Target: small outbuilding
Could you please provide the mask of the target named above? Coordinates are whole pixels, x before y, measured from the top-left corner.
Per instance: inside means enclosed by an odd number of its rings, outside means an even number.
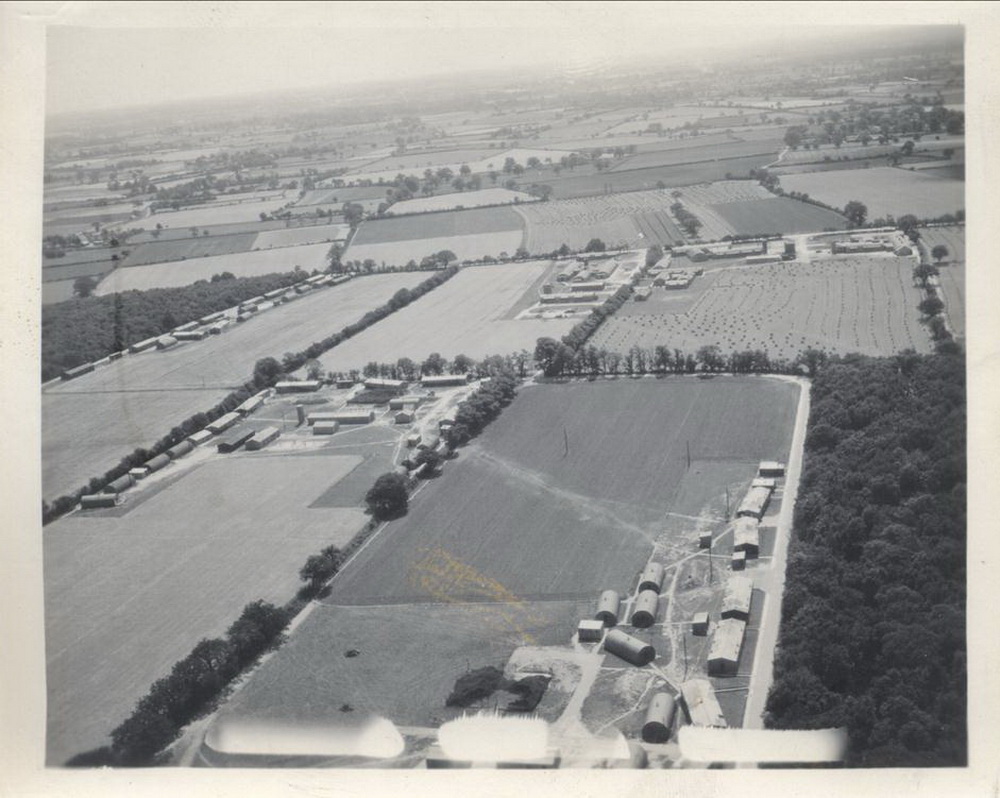
[[[711,684],[707,679],[693,679],[680,684],[682,706],[689,721],[693,726],[727,728],[727,724]]]
[[[617,592],[609,589],[602,592],[598,604],[598,608],[594,618],[600,620],[606,627],[613,627],[618,623],[620,607],[620,598]]]
[[[213,435],[211,431],[207,429],[203,429],[188,436],[187,440],[195,446],[201,445],[211,439]]]
[[[784,463],[773,461],[762,461],[759,467],[758,476],[763,477],[784,477],[786,468]]]
[[[339,422],[335,420],[331,421],[324,421],[318,422],[312,425],[312,435],[331,435],[336,433],[339,429]]]
[[[275,384],[275,393],[282,394],[313,392],[319,390],[322,385],[321,380],[304,380],[300,381],[282,381]]]
[[[725,587],[721,607],[721,619],[733,618],[748,622],[752,603],[753,582],[751,578],[744,576],[730,576]]]
[[[756,518],[744,516],[736,519],[733,525],[734,542],[733,547],[734,552],[744,552],[747,559],[755,559],[759,556],[760,540],[760,523]]]
[[[604,630],[604,625],[602,621],[591,619],[584,619],[579,622],[577,632],[579,642],[599,642],[603,638]]]
[[[712,639],[708,656],[708,675],[713,676],[733,676],[737,674],[746,625],[744,621],[733,618],[729,618],[719,622],[716,626]]]
[[[137,481],[142,479],[148,476],[149,472],[147,468],[143,466],[130,469],[128,473],[133,479]]]
[[[261,406],[265,399],[266,391],[262,391],[249,398],[235,408],[235,412],[242,416],[245,416],[253,412]]]
[[[647,710],[644,724],[641,732],[643,741],[649,743],[664,743],[668,741],[674,721],[676,709],[675,698],[668,692],[659,692],[654,694]]]
[[[408,424],[413,422],[415,418],[415,414],[411,411],[402,410],[395,413],[394,418],[394,423],[399,424]]]
[[[80,501],[82,509],[92,509],[114,507],[123,502],[123,497],[116,494],[106,494],[93,494],[81,496]]]
[[[155,472],[163,468],[170,463],[170,458],[166,453],[161,453],[148,460],[143,464],[149,473]]]
[[[629,635],[619,629],[612,629],[606,634],[604,646],[606,651],[634,665],[644,666],[655,660],[656,652],[652,645],[642,640]]]
[[[173,347],[178,343],[178,339],[170,335],[165,335],[156,339],[156,348],[159,350],[164,350]]]
[[[465,372],[465,374],[431,375],[421,375],[420,382],[423,387],[434,388],[467,385],[472,375]]]
[[[638,590],[641,591],[651,590],[659,594],[662,586],[664,575],[664,569],[661,564],[654,562],[650,562],[646,567],[640,579]]]
[[[241,429],[231,434],[227,437],[217,443],[217,451],[220,453],[230,453],[237,450],[253,437],[254,433],[253,429]]]
[[[256,451],[261,449],[278,438],[280,435],[280,430],[274,426],[269,426],[255,432],[251,438],[246,442],[245,446],[248,451]]]
[[[733,552],[731,559],[731,567],[732,571],[741,571],[745,570],[747,557],[745,551]]]
[[[709,612],[699,612],[693,616],[691,628],[692,634],[696,636],[706,636],[709,628]]]
[[[199,341],[204,339],[208,333],[206,330],[200,329],[194,329],[196,330],[174,331],[171,335],[178,341]]]
[[[217,435],[231,427],[239,421],[240,417],[236,412],[229,412],[209,423],[205,428]]]
[[[752,488],[762,487],[773,491],[777,486],[776,478],[771,477],[760,477],[758,476],[752,480],[751,485]]]
[[[760,520],[765,513],[770,500],[771,492],[769,489],[761,487],[751,487],[737,509],[736,517],[747,516]]]
[[[128,489],[130,487],[135,484],[135,478],[128,474],[126,474],[111,482],[104,488],[103,492],[106,494],[116,494]]]
[[[64,370],[61,375],[62,380],[67,381],[91,372],[95,370],[95,366],[94,363],[87,363],[76,367]]]
[[[173,460],[179,459],[194,450],[194,445],[188,440],[184,440],[167,450],[166,454]]]
[[[710,549],[712,545],[712,532],[702,532],[699,536],[699,549]]]
[[[652,625],[655,621],[657,615],[659,596],[657,592],[653,590],[643,590],[639,592],[630,620],[631,625],[640,628],[646,628]]]
[[[406,446],[409,448],[413,448],[419,445],[421,441],[421,434],[418,432],[414,432],[406,437]]]

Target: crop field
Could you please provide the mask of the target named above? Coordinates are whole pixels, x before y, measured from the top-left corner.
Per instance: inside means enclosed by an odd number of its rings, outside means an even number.
[[[920,218],[933,218],[965,208],[965,182],[932,176],[928,173],[889,167],[786,175],[780,180],[785,190],[803,192],[827,204],[841,208],[854,199],[867,205],[869,220],[891,214],[897,217],[911,213]]]
[[[538,198],[526,193],[500,188],[491,188],[472,191],[456,192],[434,196],[417,198],[396,203],[391,207],[390,212],[395,215],[459,209],[527,202],[534,202]]]
[[[252,246],[258,234],[250,232],[232,235],[192,236],[189,231],[187,238],[182,238],[146,243],[130,248],[130,253],[125,260],[128,268],[150,264],[248,252]]]
[[[445,149],[418,151],[409,151],[399,156],[388,156],[382,159],[366,163],[363,168],[366,171],[376,171],[395,170],[401,173],[407,173],[417,169],[421,174],[425,168],[437,169],[443,166],[453,164],[470,163],[496,154],[488,148],[477,148],[475,149]]]
[[[324,270],[327,265],[326,256],[329,250],[327,243],[202,257],[195,259],[152,264],[143,266],[126,266],[113,271],[99,284],[94,293],[99,296],[132,289],[141,290],[189,285],[199,280],[209,280],[213,275],[228,271],[238,277],[253,276],[272,273],[293,271],[297,266],[308,272],[314,269]]]
[[[362,508],[318,509],[307,507],[314,497],[345,476],[361,461],[359,457],[246,454],[221,459],[208,451],[209,461],[194,465],[161,491],[150,485],[147,497],[133,496],[134,507],[74,514],[46,528],[44,541],[49,731],[48,761],[59,765],[69,756],[105,743],[107,733],[125,717],[150,685],[203,638],[221,635],[247,602],[260,598],[280,604],[291,598],[298,586],[297,571],[307,557],[328,544],[344,545],[365,520]]]
[[[647,245],[658,244],[666,246],[684,243],[684,237],[671,216],[665,211],[649,211],[635,214],[633,220],[641,233],[644,241]]]
[[[692,353],[704,345],[718,345],[723,353],[762,348],[772,357],[793,358],[808,347],[844,354],[854,352],[871,355],[890,355],[909,347],[924,353],[931,352],[930,336],[921,323],[917,306],[921,297],[912,280],[912,259],[887,256],[861,256],[812,261],[808,264],[789,262],[732,268],[707,273],[694,282],[698,289],[689,305],[681,296],[687,292],[655,289],[647,303],[629,303],[598,329],[591,342],[597,347],[625,354],[633,345],[652,347],[662,344]],[[674,307],[660,305],[659,296]]]
[[[305,196],[296,203],[296,207],[317,205],[334,206],[342,205],[344,202],[371,199],[385,200],[385,186],[377,186],[345,187],[334,187],[318,189],[306,192]]]
[[[463,163],[467,163],[473,173],[485,173],[492,170],[500,171],[509,156],[523,166],[529,158],[536,157],[544,163],[548,158],[554,163],[559,161],[562,156],[569,154],[569,150],[561,149],[515,148],[501,151],[487,152],[479,160],[467,161],[448,161],[435,164],[434,169],[447,167],[457,174]],[[343,176],[343,180],[352,181],[372,180],[377,182],[379,179],[392,180],[399,174],[422,174],[426,167],[416,166],[401,170],[397,168],[381,169],[374,169],[369,166],[364,166],[359,170]]]
[[[154,226],[157,222],[172,228],[197,226],[202,227],[215,225],[257,221],[261,212],[269,213],[281,207],[286,202],[279,197],[261,197],[254,200],[236,204],[224,204],[200,206],[174,211],[162,210],[153,215],[142,220],[146,226]]]
[[[459,261],[480,259],[487,256],[498,257],[505,253],[511,257],[522,244],[524,234],[520,231],[506,231],[395,241],[383,243],[354,245],[353,241],[346,255],[347,259],[363,261],[369,259],[380,265],[404,266],[411,260],[418,263],[425,257],[446,250],[453,252]]]
[[[459,604],[377,607],[330,606],[330,599],[318,606],[275,657],[268,660],[222,710],[220,718],[283,720],[294,722],[329,721],[337,717],[344,703],[353,708],[353,714],[372,713],[403,727],[437,727],[444,721],[461,715],[463,710],[444,706],[456,680],[468,670],[493,665],[501,670],[515,648],[524,645],[560,645],[568,642],[580,617],[593,611],[589,603],[567,601],[521,602],[509,605]],[[352,648],[360,653],[354,657],[343,656]]]
[[[103,473],[136,447],[149,446],[185,418],[211,407],[230,390],[248,378],[257,359],[266,356],[281,357],[286,351],[297,351],[359,319],[365,312],[388,301],[399,288],[413,288],[427,276],[420,272],[361,277],[338,286],[316,291],[201,341],[184,343],[170,350],[129,355],[80,378],[45,389],[42,394],[42,495],[49,500],[79,487],[91,477]],[[325,362],[336,349],[321,358]]]
[[[564,169],[560,175],[546,175],[544,179],[539,181],[552,186],[554,198],[563,199],[660,188],[660,182],[667,188],[678,187],[727,179],[731,177],[747,177],[751,169],[758,168],[773,160],[773,156],[753,156],[717,161],[629,170],[597,172],[579,175]]]
[[[42,270],[41,277],[43,282],[72,280],[77,277],[99,275],[112,270],[114,263],[110,260],[88,261],[47,266]]]
[[[415,216],[375,220],[364,223],[360,226],[352,242],[352,248],[356,246],[442,237],[514,231],[522,232],[522,220],[513,209],[505,207],[437,213],[427,216]]]
[[[349,226],[344,224],[324,224],[309,226],[265,231],[258,234],[252,243],[251,249],[269,249],[273,247],[284,247],[345,240],[349,232]]]
[[[434,291],[340,345],[321,359],[328,369],[346,372],[353,368],[361,368],[370,361],[393,362],[401,356],[421,362],[434,351],[449,359],[460,353],[476,358],[494,354],[507,354],[525,349],[533,352],[537,337],[548,336],[558,338],[570,331],[575,321],[571,319],[529,320],[513,319],[513,311],[529,291],[534,297],[540,282],[549,269],[549,261],[533,261],[522,263],[467,267]]]
[[[729,202],[710,206],[712,210],[724,219],[736,234],[771,233],[787,234],[806,232],[816,232],[828,229],[843,229],[847,224],[846,219],[836,212],[803,202],[783,197],[774,197],[767,199]]]
[[[686,478],[686,444],[697,461],[740,463],[749,478],[759,459],[786,459],[799,388],[783,381],[722,378],[709,382],[685,379],[607,381],[527,387],[474,444],[460,450],[457,465],[427,484],[405,518],[393,523],[348,565],[334,583],[330,603],[339,604],[567,599],[591,599],[604,587],[628,592],[674,508]],[[722,495],[725,483],[708,486],[701,475],[702,488]]]
[[[731,141],[724,143],[716,143],[705,146],[646,151],[624,159],[611,168],[611,172],[711,161],[758,156],[768,156],[774,159],[783,146],[782,142],[777,138],[772,141]]]
[[[920,232],[922,240],[930,251],[936,245],[942,244],[948,248],[949,254],[939,265],[939,281],[941,298],[945,305],[949,324],[955,335],[964,337],[966,328],[965,227],[951,227],[921,228]]]

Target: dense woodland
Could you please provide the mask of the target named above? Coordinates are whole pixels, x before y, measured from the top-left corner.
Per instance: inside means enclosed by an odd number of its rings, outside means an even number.
[[[959,766],[967,763],[966,606],[966,460],[965,361],[958,352],[926,356],[904,353],[891,358],[847,357],[830,361],[818,370],[813,385],[804,469],[797,500],[774,681],[767,705],[768,725],[774,728],[848,728],[850,766]]]
[[[43,306],[41,370],[42,382],[57,377],[66,369],[97,360],[140,341],[166,333],[175,327],[225,309],[267,292],[295,284],[309,276],[305,271],[251,277],[203,281],[185,287],[127,291],[100,297],[91,296]]]

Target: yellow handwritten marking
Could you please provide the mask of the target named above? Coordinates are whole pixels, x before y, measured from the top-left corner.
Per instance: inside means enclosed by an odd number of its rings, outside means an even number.
[[[544,620],[530,611],[529,605],[500,582],[484,574],[473,566],[463,562],[442,549],[438,548],[428,552],[421,560],[413,564],[409,577],[410,583],[440,601],[446,603],[460,603],[472,597],[482,597],[502,605],[501,607],[489,606],[487,613],[496,616],[498,625],[504,625],[521,636],[526,644],[534,644],[534,638],[525,629]]]

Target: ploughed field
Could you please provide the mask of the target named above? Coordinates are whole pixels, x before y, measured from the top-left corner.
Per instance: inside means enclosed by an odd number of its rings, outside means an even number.
[[[627,592],[652,550],[652,542],[667,523],[686,473],[686,444],[698,460],[745,462],[749,476],[758,460],[786,458],[798,388],[780,381],[722,378],[712,381],[676,378],[528,386],[474,444],[460,450],[458,460],[417,494],[406,517],[389,525],[334,581],[330,603],[341,604],[564,599],[594,597],[604,587]]]
[[[890,355],[910,347],[920,352],[931,352],[931,340],[916,308],[922,298],[912,279],[913,259],[883,255],[815,259],[810,263],[787,262],[711,270],[696,278],[690,288],[678,291],[655,287],[647,302],[630,302],[599,328],[589,343],[598,348],[623,354],[636,345],[647,348],[663,345],[693,354],[704,345],[717,345],[723,353],[761,348],[773,358],[793,358],[809,347],[842,354]]]
[[[42,392],[42,496],[49,500],[77,489],[92,477],[102,474],[137,447],[150,445],[194,413],[209,409],[230,390],[250,378],[256,360],[267,355],[280,359],[286,351],[299,351],[361,318],[364,313],[388,301],[400,288],[413,288],[427,277],[426,273],[411,272],[359,278],[311,293],[198,341],[184,342],[171,349],[128,355],[79,378],[47,388]]]
[[[107,743],[110,731],[128,716],[137,701],[203,638],[221,636],[247,603],[259,598],[281,605],[292,597],[299,585],[298,570],[307,558],[329,544],[344,546],[366,520],[355,491],[338,506],[312,504],[373,457],[382,461],[381,470],[389,470],[399,433],[385,429],[381,443],[316,453],[276,455],[274,448],[252,453],[217,455],[209,444],[129,490],[129,500],[119,508],[77,512],[47,526],[44,535],[48,729],[47,762],[57,766],[73,755]]]
[[[360,369],[369,362],[394,362],[401,357],[408,357],[419,363],[434,351],[450,359],[459,353],[478,358],[494,354],[505,355],[525,349],[533,351],[537,338],[547,336],[559,338],[570,331],[576,319],[514,319],[514,312],[524,306],[527,296],[536,300],[538,287],[550,270],[549,261],[532,261],[520,263],[488,265],[463,268],[455,277],[413,303],[343,343],[322,357],[326,369],[337,371]]]

